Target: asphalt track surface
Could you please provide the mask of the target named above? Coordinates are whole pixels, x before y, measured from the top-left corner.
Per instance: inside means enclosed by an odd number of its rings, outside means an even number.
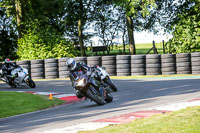
[[[46,110],[15,117],[8,119],[4,119],[0,120],[0,132],[5,133],[9,132],[13,133],[24,132],[28,133],[47,132],[50,130],[62,128],[76,124],[93,121],[104,118],[122,114],[140,110],[150,108],[156,106],[179,102],[180,101],[184,101],[189,99],[200,98],[200,79],[172,79],[164,78],[162,79],[148,79],[114,80],[115,85],[117,86],[119,91],[113,93],[114,99],[112,103],[107,104],[103,106],[99,106],[89,100],[83,101],[79,103],[75,104],[64,105]],[[0,83],[0,91],[26,91],[49,92],[74,93],[72,89],[70,81],[66,80],[56,80],[52,81],[36,81],[37,86],[35,89],[31,89],[25,86],[19,87],[17,89],[13,89],[3,83]]]

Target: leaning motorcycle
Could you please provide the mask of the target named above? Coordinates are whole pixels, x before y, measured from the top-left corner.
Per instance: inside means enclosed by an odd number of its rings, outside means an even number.
[[[112,91],[117,92],[117,88],[113,83],[111,80],[109,75],[106,71],[104,67],[95,66],[94,69],[96,73],[96,74],[100,76],[100,80],[104,82],[105,85],[106,83],[107,89],[108,91]]]
[[[79,72],[75,72],[72,74],[72,78],[74,78],[74,81],[75,89],[78,90],[81,95],[85,97],[90,99],[95,102],[99,105],[104,105],[107,101],[107,103],[112,102],[113,98],[113,97],[110,92],[107,91],[104,87],[99,81],[95,79],[95,74],[97,73],[92,72],[90,75],[86,74],[85,74],[81,71],[77,71]]]
[[[24,83],[28,85],[29,87],[34,88],[36,87],[36,84],[35,83],[31,78],[28,73],[28,70],[26,68],[18,67],[14,69],[11,71],[11,77],[8,78],[12,78],[14,79],[12,85],[12,87],[16,88],[18,84],[19,85],[22,85]],[[2,78],[0,79],[10,85],[7,77],[5,76]]]

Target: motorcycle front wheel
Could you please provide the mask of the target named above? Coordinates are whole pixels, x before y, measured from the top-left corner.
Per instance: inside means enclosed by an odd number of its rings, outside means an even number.
[[[25,81],[26,83],[29,87],[34,88],[36,87],[35,82],[30,78],[29,78]]]
[[[112,94],[110,93],[106,93],[106,97],[105,101],[108,103],[112,102],[113,98]]]
[[[113,84],[109,78],[107,78],[105,79],[105,83],[107,83],[114,92],[117,92],[117,87]]]
[[[99,95],[95,94],[90,90],[92,89],[88,89],[86,93],[87,93],[88,98],[89,98],[99,105],[104,105],[105,104],[104,99],[101,99],[103,98]]]

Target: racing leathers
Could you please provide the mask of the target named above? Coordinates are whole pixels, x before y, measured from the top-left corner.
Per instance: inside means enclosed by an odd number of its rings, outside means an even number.
[[[12,77],[11,72],[12,70],[20,66],[15,64],[16,63],[10,62],[12,63],[7,64],[9,63],[3,63],[2,66],[2,77],[0,78],[4,78],[6,81],[6,83],[7,81],[9,85],[13,85],[13,83],[14,77]]]

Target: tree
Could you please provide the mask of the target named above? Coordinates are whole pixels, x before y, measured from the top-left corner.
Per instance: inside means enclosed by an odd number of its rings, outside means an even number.
[[[126,22],[128,34],[129,41],[129,45],[130,53],[132,54],[136,54],[135,46],[134,35],[134,30],[144,30],[145,28],[140,26],[144,23],[144,18],[149,15],[150,10],[154,4],[154,0],[120,0],[113,0],[113,1],[116,5],[121,7],[124,8],[124,9],[126,13]]]

